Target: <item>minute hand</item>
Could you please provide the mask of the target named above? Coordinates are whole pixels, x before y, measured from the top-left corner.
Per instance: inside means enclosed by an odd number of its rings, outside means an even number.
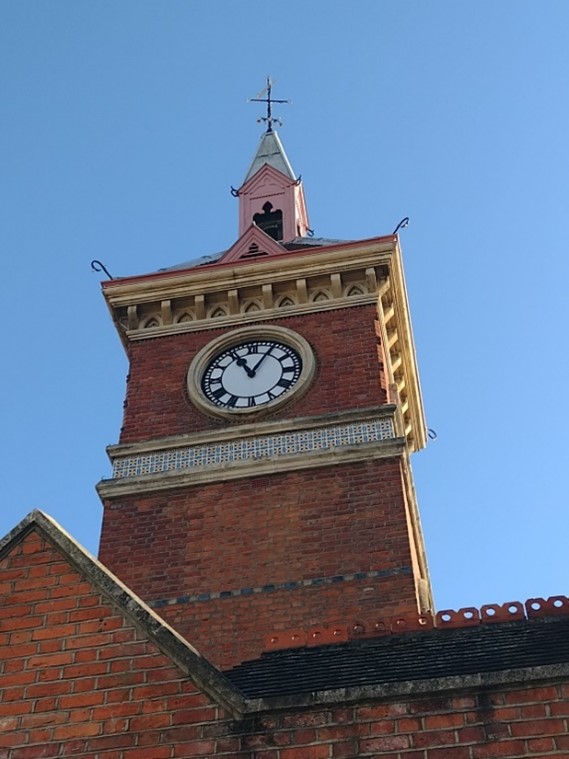
[[[248,376],[253,376],[257,373],[256,372],[262,363],[265,359],[271,352],[273,348],[273,346],[271,346],[267,352],[262,355],[262,356],[256,364],[251,370],[251,374]]]

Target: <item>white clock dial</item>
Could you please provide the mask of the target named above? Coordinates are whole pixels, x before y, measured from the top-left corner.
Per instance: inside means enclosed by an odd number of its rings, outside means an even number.
[[[187,378],[188,398],[202,412],[234,421],[240,420],[245,422],[262,418],[284,407],[292,398],[299,399],[308,389],[315,374],[316,364],[313,351],[305,338],[292,330],[273,323],[244,327],[216,336],[196,353],[189,366]]]
[[[207,399],[216,406],[227,409],[251,409],[270,403],[289,391],[299,380],[302,370],[302,360],[298,352],[284,343],[274,340],[250,340],[227,348],[216,355],[208,364],[202,377],[201,388]]]

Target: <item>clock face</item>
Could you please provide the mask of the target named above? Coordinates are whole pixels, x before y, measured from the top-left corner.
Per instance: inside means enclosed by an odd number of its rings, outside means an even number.
[[[251,339],[236,344],[221,351],[210,360],[206,367],[201,380],[201,390],[210,403],[227,410],[254,409],[275,400],[289,391],[295,386],[301,375],[303,364],[300,354],[293,348],[281,341],[269,339],[265,340]]]

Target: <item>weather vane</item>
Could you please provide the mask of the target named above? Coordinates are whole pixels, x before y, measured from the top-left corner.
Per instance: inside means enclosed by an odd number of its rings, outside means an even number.
[[[292,102],[290,100],[274,99],[271,97],[272,87],[272,82],[269,76],[267,76],[267,86],[254,98],[250,98],[248,102],[263,102],[267,104],[267,116],[257,119],[258,123],[266,122],[267,126],[267,133],[272,132],[273,123],[277,123],[282,127],[282,123],[281,119],[272,115],[272,104],[276,103],[281,104],[288,104]]]

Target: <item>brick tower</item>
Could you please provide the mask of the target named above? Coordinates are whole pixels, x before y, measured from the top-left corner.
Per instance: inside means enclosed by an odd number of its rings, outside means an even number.
[[[295,176],[270,118],[255,157],[239,191],[239,237],[224,253],[153,273],[104,282],[103,291],[130,362],[123,424],[119,444],[108,448],[114,474],[97,485],[105,509],[99,558],[214,663],[226,667],[261,655],[268,633],[418,612],[433,606],[408,455],[425,445],[425,425],[398,237],[392,235],[347,242],[311,236],[302,182]]]

